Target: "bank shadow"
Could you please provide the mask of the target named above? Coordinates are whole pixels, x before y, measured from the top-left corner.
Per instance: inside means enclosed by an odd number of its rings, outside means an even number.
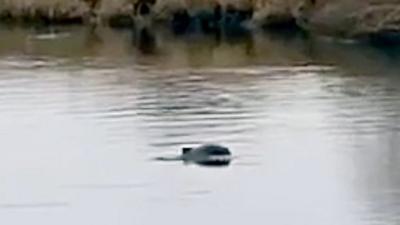
[[[157,40],[157,35],[155,31],[150,27],[139,27],[141,28],[133,27],[131,33],[131,42],[134,47],[141,53],[146,55],[147,54],[156,54],[157,52],[158,46],[159,44]]]

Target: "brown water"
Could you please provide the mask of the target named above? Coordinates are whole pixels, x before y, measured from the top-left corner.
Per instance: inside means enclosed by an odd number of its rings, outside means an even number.
[[[1,27],[0,35],[0,224],[11,225],[33,224],[48,225],[94,224],[98,225],[167,224],[206,224],[343,225],[394,225],[400,222],[400,83],[398,57],[392,53],[352,43],[337,43],[324,39],[289,38],[285,35],[254,33],[231,38],[210,36],[175,37],[167,32],[137,34],[127,30],[90,29],[69,27],[58,28],[58,34],[26,28]],[[157,162],[152,157],[177,154],[182,146],[206,142],[218,143],[228,146],[236,158],[228,167],[216,168],[186,165],[180,162]]]

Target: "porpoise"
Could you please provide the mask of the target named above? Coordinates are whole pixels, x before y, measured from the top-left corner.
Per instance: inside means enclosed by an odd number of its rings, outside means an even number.
[[[228,148],[223,146],[212,144],[200,145],[202,146],[191,148],[193,147],[186,147],[182,148],[182,154],[178,156],[172,157],[157,157],[156,160],[167,161],[182,161],[186,163],[194,163],[199,165],[210,166],[224,166],[229,165],[232,158],[231,153]]]

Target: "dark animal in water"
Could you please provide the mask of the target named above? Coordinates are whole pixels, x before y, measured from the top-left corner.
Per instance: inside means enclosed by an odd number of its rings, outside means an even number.
[[[208,145],[203,145],[199,147],[193,148],[188,148],[186,147],[182,149],[182,155],[175,157],[162,157],[156,158],[156,160],[167,161],[182,161],[186,163],[194,163],[199,165],[210,166],[224,166],[229,165],[232,158],[231,153],[228,148],[219,145],[207,144]]]

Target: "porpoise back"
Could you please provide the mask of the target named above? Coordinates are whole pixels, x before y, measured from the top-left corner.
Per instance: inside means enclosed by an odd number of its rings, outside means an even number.
[[[231,159],[231,153],[228,148],[218,145],[210,144],[206,144],[208,145],[203,145],[199,147],[193,148],[183,148],[182,151],[182,155],[181,157],[183,161],[188,162],[192,162],[197,164],[206,165],[211,165],[216,166],[223,165],[227,165],[230,163]]]
[[[231,154],[228,148],[219,145],[211,144],[206,144],[208,145],[203,145],[199,147],[195,148],[183,148],[182,154],[197,154],[214,155],[231,155]]]
[[[212,144],[207,144],[202,146],[191,148],[193,147],[186,147],[182,148],[182,154],[178,156],[166,157],[158,157],[154,159],[162,161],[182,161],[189,164],[196,164],[206,166],[225,166],[229,165],[232,159],[231,154],[228,148],[223,146]]]

